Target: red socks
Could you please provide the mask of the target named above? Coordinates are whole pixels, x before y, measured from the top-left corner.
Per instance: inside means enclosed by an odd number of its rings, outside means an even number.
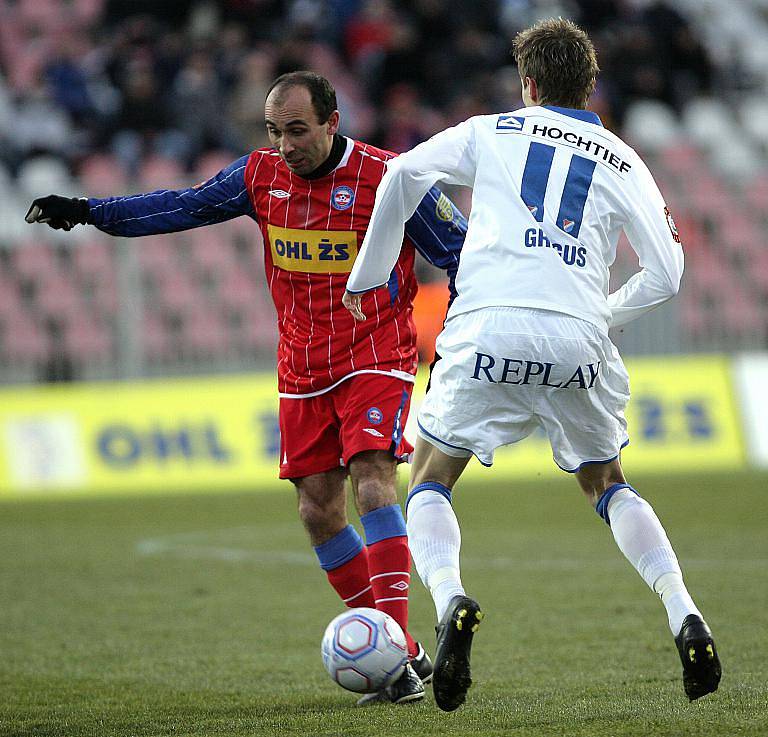
[[[409,656],[413,657],[417,650],[414,642],[407,629],[408,619],[408,597],[410,582],[410,555],[405,535],[381,540],[368,546],[368,566],[373,595],[376,608],[392,616],[402,628],[406,635]]]
[[[346,563],[335,569],[326,571],[329,582],[347,606],[351,608],[360,607],[376,608],[373,590],[369,576],[369,559],[367,547],[362,547],[361,551]]]
[[[314,548],[321,566],[325,570],[330,583],[348,607],[367,607],[376,608],[392,616],[405,632],[409,656],[416,656],[417,648],[407,630],[408,618],[408,594],[410,586],[410,557],[403,514],[399,505],[394,504],[371,511],[361,517],[368,545],[364,546],[358,533],[350,524],[330,540]]]

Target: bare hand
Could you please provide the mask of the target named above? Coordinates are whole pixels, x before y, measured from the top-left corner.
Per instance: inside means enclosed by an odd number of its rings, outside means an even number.
[[[359,321],[363,321],[367,318],[362,311],[361,306],[363,294],[358,294],[345,291],[342,300],[343,304],[350,312],[355,319]]]

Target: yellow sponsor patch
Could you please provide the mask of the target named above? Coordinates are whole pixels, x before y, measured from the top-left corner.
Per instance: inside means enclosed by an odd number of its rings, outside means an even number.
[[[353,231],[304,230],[279,227],[269,224],[268,233],[273,262],[277,266],[285,270],[308,273],[350,273],[358,252],[357,233]]]

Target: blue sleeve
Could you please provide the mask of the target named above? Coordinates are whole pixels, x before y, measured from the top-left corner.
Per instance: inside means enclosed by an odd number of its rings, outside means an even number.
[[[455,279],[459,264],[461,250],[467,230],[467,222],[464,216],[448,197],[436,187],[432,187],[422,200],[413,215],[405,225],[405,233],[422,256],[432,264],[447,271],[449,279],[450,301],[456,296]]]
[[[225,221],[241,215],[256,217],[245,184],[245,169],[249,156],[244,156],[236,161],[202,184],[183,190],[163,190],[130,196],[88,200],[90,210],[88,222],[108,234],[119,236],[141,236],[179,231]]]

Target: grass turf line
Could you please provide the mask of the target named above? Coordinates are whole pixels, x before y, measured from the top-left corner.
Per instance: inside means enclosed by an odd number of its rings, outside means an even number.
[[[480,601],[487,615],[473,647],[474,686],[464,707],[454,714],[441,714],[430,697],[415,706],[355,709],[355,697],[332,684],[322,668],[318,648],[324,626],[341,608],[315,563],[295,513],[295,498],[288,485],[277,493],[8,503],[0,505],[0,695],[0,735],[285,735],[363,737],[382,735],[573,735],[578,736],[765,735],[768,722],[768,542],[764,496],[765,474],[633,479],[639,491],[655,506],[679,555],[690,590],[713,628],[725,669],[720,692],[689,705],[682,691],[679,664],[662,606],[618,552],[608,529],[586,505],[571,478],[498,485],[486,485],[461,485],[454,496],[464,535],[463,575],[468,591]],[[414,575],[411,629],[434,652],[434,609],[428,596]]]

